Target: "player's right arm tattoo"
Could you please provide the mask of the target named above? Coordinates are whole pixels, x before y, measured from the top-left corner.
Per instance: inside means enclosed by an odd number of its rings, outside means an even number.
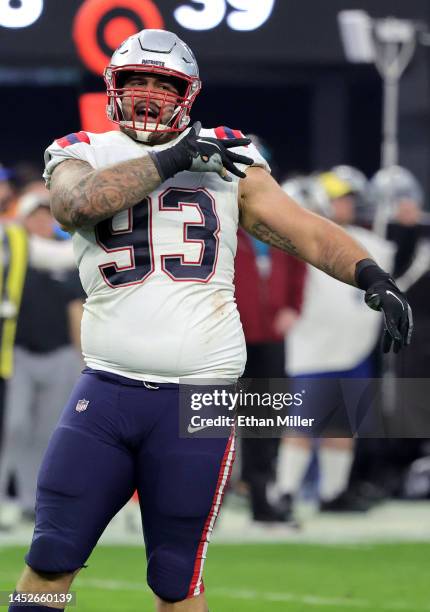
[[[58,165],[53,174],[51,184],[51,206],[54,217],[63,225],[70,228],[92,227],[101,221],[140,202],[160,185],[162,181],[150,156],[147,155],[137,159],[119,163],[100,170],[94,170],[85,162],[78,160],[68,160]]]

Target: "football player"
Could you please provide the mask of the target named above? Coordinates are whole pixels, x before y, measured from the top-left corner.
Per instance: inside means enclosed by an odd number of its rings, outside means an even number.
[[[257,238],[306,260],[338,279],[365,289],[372,307],[384,310],[389,336],[397,348],[410,341],[411,323],[407,302],[388,275],[371,258],[369,253],[334,224],[300,208],[272,179],[266,162],[240,132],[224,127],[203,130],[198,122],[189,127],[191,107],[201,88],[195,55],[174,33],[147,29],[128,38],[114,54],[105,74],[109,117],[120,129],[102,134],[75,133],[55,141],[46,151],[45,179],[51,191],[52,211],[59,222],[73,233],[73,244],[83,286],[88,296],[82,323],[82,346],[87,367],[75,388],[50,441],[39,473],[35,529],[24,572],[16,587],[18,592],[67,592],[76,573],[82,568],[107,524],[138,488],[147,555],[147,580],[156,597],[157,611],[207,612],[201,575],[209,541],[234,460],[234,438],[180,438],[178,431],[178,399],[181,383],[186,379],[235,380],[242,374],[246,358],[244,339],[234,297],[233,270],[238,222]],[[46,610],[43,606],[33,606],[34,611]]]
[[[372,500],[351,491],[349,487],[351,469],[354,457],[354,435],[364,435],[364,429],[376,431],[379,424],[371,401],[366,404],[369,415],[364,419],[362,405],[360,414],[356,399],[362,395],[368,381],[376,376],[371,354],[380,337],[380,321],[376,312],[372,312],[357,300],[359,293],[356,288],[337,282],[314,267],[307,267],[301,316],[291,329],[287,329],[286,358],[286,370],[291,379],[292,392],[306,388],[306,403],[299,411],[302,417],[306,413],[316,418],[317,425],[311,433],[304,428],[299,428],[283,439],[278,460],[278,488],[281,493],[279,508],[294,522],[294,506],[313,455],[317,456],[319,469],[318,490],[320,512],[333,512],[368,511],[372,505]],[[388,270],[393,267],[394,251],[392,244],[357,224],[357,216],[364,220],[364,196],[367,186],[365,177],[357,170],[348,166],[339,166],[328,172],[283,183],[285,191],[303,205],[319,210],[375,254]],[[322,437],[315,441],[317,427]],[[355,379],[354,384],[348,384],[349,379]]]

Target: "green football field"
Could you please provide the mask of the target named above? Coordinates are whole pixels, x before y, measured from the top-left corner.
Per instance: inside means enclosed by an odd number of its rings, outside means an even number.
[[[206,588],[211,612],[280,612],[337,611],[376,612],[385,610],[417,612],[430,611],[430,585],[429,570],[430,544],[404,543],[398,544],[342,545],[277,544],[211,545],[206,566]],[[152,597],[145,583],[145,561],[143,548],[122,546],[99,546],[89,561],[89,567],[81,572],[75,583],[78,605],[74,609],[80,612],[143,612],[152,610]],[[15,577],[20,570],[25,549],[21,547],[0,547],[0,590],[13,590]]]

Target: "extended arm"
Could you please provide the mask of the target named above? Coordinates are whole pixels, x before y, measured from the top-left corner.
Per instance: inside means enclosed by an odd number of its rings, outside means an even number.
[[[241,223],[246,230],[259,239],[293,254],[341,281],[357,286],[366,291],[365,300],[370,308],[382,311],[385,319],[384,352],[388,352],[392,345],[396,353],[401,347],[410,343],[413,326],[411,309],[405,297],[388,274],[371,259],[368,252],[356,241],[339,227],[329,221],[302,208],[286,195],[276,182],[262,169],[253,167],[248,169],[246,180],[240,181],[239,200]]]
[[[273,178],[264,169],[253,167],[247,170],[247,179],[240,182],[239,204],[242,226],[255,237],[298,257],[341,281],[354,285],[356,265],[359,261],[370,257],[369,252],[337,225],[301,207],[285,194]]]

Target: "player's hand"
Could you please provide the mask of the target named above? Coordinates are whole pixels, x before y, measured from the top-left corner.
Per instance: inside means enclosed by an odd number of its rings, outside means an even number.
[[[234,153],[229,149],[240,146],[246,146],[252,142],[249,138],[220,139],[208,137],[200,137],[201,123],[197,121],[191,128],[187,135],[171,147],[162,151],[153,152],[149,153],[154,162],[163,181],[173,176],[178,172],[185,170],[193,172],[216,172],[226,181],[231,182],[232,180],[227,171],[241,178],[245,178],[247,176],[234,165],[238,163],[250,165],[255,161],[248,157]]]
[[[383,349],[384,353],[388,353],[393,345],[394,353],[398,353],[402,347],[410,344],[413,327],[413,323],[412,312],[409,304],[402,292],[391,279],[377,281],[367,289],[365,296],[365,302],[370,308],[383,312],[385,321],[385,327],[383,343]]]
[[[216,172],[225,180],[231,182],[231,177],[227,174],[227,170],[240,178],[245,178],[246,174],[239,170],[234,164],[239,163],[250,165],[255,161],[248,157],[234,153],[228,149],[240,146],[245,146],[250,144],[251,140],[247,138],[220,139],[209,137],[200,137],[201,123],[196,122],[184,140],[192,156],[192,161],[188,170],[195,172]]]

